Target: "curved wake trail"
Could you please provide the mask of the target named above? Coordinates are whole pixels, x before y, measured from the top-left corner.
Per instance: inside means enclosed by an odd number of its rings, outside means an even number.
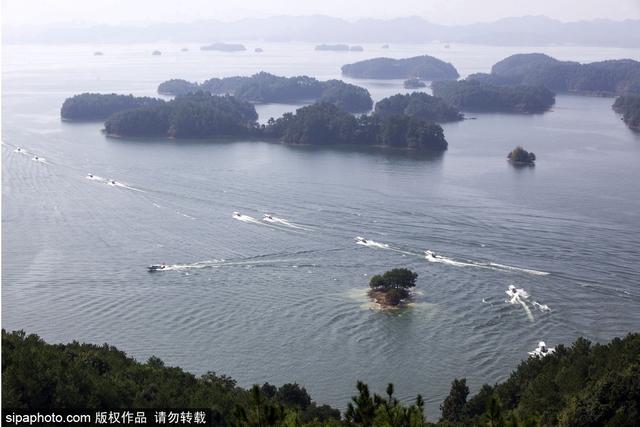
[[[523,308],[529,320],[532,322],[535,320],[531,311],[527,305],[525,301],[529,298],[529,294],[523,289],[519,288],[515,288],[515,286],[511,285],[508,290],[505,291],[509,298],[505,302],[512,304],[520,304]]]

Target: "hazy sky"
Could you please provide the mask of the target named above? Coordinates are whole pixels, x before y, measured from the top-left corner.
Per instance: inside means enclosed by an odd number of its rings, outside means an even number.
[[[294,15],[321,14],[345,18],[350,20],[369,17],[382,18],[417,15],[434,22],[450,24],[460,24],[483,21],[490,21],[508,16],[545,15],[564,21],[601,18],[620,19],[640,19],[640,0],[383,0],[179,0],[1,0],[4,25],[17,26],[47,25],[64,22],[117,24],[122,23],[181,22],[202,19],[215,19],[228,21],[246,17],[264,17],[276,15]]]

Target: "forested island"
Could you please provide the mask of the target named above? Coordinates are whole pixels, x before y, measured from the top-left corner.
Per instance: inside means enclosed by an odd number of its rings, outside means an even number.
[[[406,268],[395,268],[380,275],[375,275],[371,277],[369,285],[370,287],[368,294],[374,301],[384,308],[393,308],[403,306],[412,296],[411,291],[416,285],[417,274]]]
[[[517,85],[534,86],[543,86],[554,92],[568,92],[588,95],[609,96],[633,93],[640,94],[640,62],[631,59],[609,60],[584,64],[571,61],[560,61],[547,55],[539,53],[519,54],[510,56],[493,65],[490,74],[480,73],[470,75],[467,79],[502,86],[513,86]]]
[[[350,112],[366,112],[371,110],[373,102],[367,89],[338,80],[320,81],[314,78],[306,76],[284,77],[264,72],[260,72],[249,77],[239,76],[209,79],[200,84],[179,79],[174,79],[161,83],[158,88],[158,93],[166,95],[182,95],[200,90],[214,94],[232,94],[240,99],[254,103],[287,103],[320,100],[330,102]]]
[[[622,114],[623,121],[632,129],[640,131],[640,95],[625,95],[617,98],[613,105],[613,108],[617,113]]]
[[[232,52],[245,51],[246,47],[242,44],[220,43],[214,43],[200,47],[200,50],[207,51],[215,51]]]
[[[416,78],[426,80],[438,80],[457,79],[459,75],[455,67],[451,64],[427,55],[403,59],[395,59],[382,57],[360,61],[352,64],[347,64],[341,67],[343,75],[355,78],[386,79],[405,79]]]
[[[162,105],[163,101],[155,98],[145,97],[135,97],[131,95],[104,94],[90,93],[84,93],[66,99],[61,108],[61,119],[69,121],[87,121],[104,120],[114,113],[128,109],[157,106]]]
[[[433,122],[441,123],[462,120],[463,116],[457,109],[451,106],[441,99],[423,92],[415,92],[407,95],[398,94],[384,99],[376,103],[374,112],[378,115],[383,118],[393,115],[404,115]]]
[[[373,146],[434,151],[442,151],[448,149],[442,128],[437,124],[406,114],[375,114],[357,117],[336,105],[337,101],[330,102],[322,100],[314,104],[299,109],[294,113],[286,113],[281,118],[269,120],[268,125],[260,125],[256,123],[258,117],[254,105],[246,101],[230,95],[221,96],[199,91],[179,96],[168,102],[151,98],[123,97],[129,101],[127,108],[122,108],[121,97],[112,95],[86,94],[66,100],[64,110],[68,109],[70,104],[80,109],[78,98],[88,100],[115,112],[106,119],[104,131],[107,136],[118,137],[214,138],[243,137],[275,139],[292,144]],[[331,100],[331,92],[325,96]],[[115,101],[116,105],[110,105],[109,101]]]
[[[169,102],[162,102],[156,105],[120,111],[110,116],[105,122],[105,133],[110,136],[117,137],[151,137],[194,138],[246,136],[253,133],[258,117],[254,105],[231,96],[217,96],[202,92],[177,97]]]
[[[384,119],[375,114],[356,117],[330,103],[318,103],[298,109],[295,114],[287,113],[275,120],[270,120],[268,125],[263,129],[263,133],[268,136],[276,137],[289,144],[332,145],[338,144],[347,145],[372,146],[433,151],[441,151],[446,150],[448,145],[445,139],[443,130],[439,125],[410,117],[406,115],[392,115]]]
[[[359,382],[345,412],[314,402],[303,386],[290,382],[279,387],[266,383],[244,390],[231,377],[210,372],[198,377],[179,368],[166,366],[161,359],[152,356],[144,363],[138,362],[113,346],[73,343],[52,345],[45,342],[36,335],[28,335],[21,331],[9,332],[2,329],[2,406],[6,408],[48,411],[75,408],[198,408],[211,410],[211,426],[335,427],[374,426],[413,427],[440,426],[604,426],[629,427],[636,426],[640,416],[640,334],[629,334],[624,339],[616,338],[607,344],[594,344],[581,337],[569,347],[558,345],[554,353],[543,357],[535,356],[523,361],[506,381],[493,385],[484,384],[472,398],[465,379],[454,379],[449,394],[440,405],[441,415],[437,422],[428,422],[427,415],[433,419],[435,414],[425,414],[423,397],[419,394],[413,403],[401,403],[394,395],[394,386],[389,384],[384,395],[373,394],[365,383]]]
[[[519,146],[514,149],[508,153],[507,158],[512,164],[517,165],[527,165],[532,166],[535,164],[536,158],[535,154],[533,152],[529,152],[522,147]]]
[[[499,86],[475,80],[462,80],[460,81],[434,81],[431,86],[434,95],[443,99],[446,103],[463,111],[486,112],[540,113],[548,111],[555,102],[555,94],[544,86]]]

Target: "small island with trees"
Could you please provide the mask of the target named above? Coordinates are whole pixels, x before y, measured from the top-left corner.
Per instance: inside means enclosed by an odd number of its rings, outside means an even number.
[[[640,95],[625,95],[617,98],[613,105],[613,110],[622,115],[622,119],[632,130],[640,131]]]
[[[534,153],[526,151],[522,146],[518,146],[507,154],[507,158],[509,162],[516,166],[535,166],[536,157]]]
[[[221,78],[213,78],[200,83],[190,82],[180,79],[174,79],[161,83],[158,88],[159,93],[165,95],[182,95],[198,91],[202,91],[214,94],[232,94],[239,99],[254,103],[286,103],[305,102],[319,100],[333,103],[349,112],[358,113],[370,111],[374,104],[367,89],[338,80],[320,81],[314,78],[306,76],[284,77],[264,72],[260,72],[249,77],[243,76],[236,76]]]
[[[464,116],[455,108],[448,104],[440,98],[428,94],[423,92],[414,92],[406,95],[399,94],[383,99],[375,104],[375,113],[383,118],[393,115],[405,115],[415,118],[440,123],[450,122],[463,120]]]
[[[367,294],[378,304],[384,308],[396,308],[404,306],[412,296],[411,291],[416,285],[417,274],[406,268],[395,268],[380,275],[375,275],[371,277],[369,285],[371,287]]]
[[[382,57],[365,60],[342,66],[341,70],[343,75],[354,78],[385,79],[407,79],[416,78],[424,80],[441,80],[456,79],[460,76],[453,65],[431,56],[425,55],[410,58],[400,59],[395,59]]]
[[[403,83],[404,88],[409,89],[414,89],[423,88],[427,86],[427,84],[421,80],[417,78],[410,78],[412,79],[405,80]]]
[[[431,84],[434,96],[441,98],[447,103],[463,111],[484,112],[503,112],[533,114],[542,113],[549,110],[555,102],[555,94],[543,86],[499,86],[475,80],[461,80],[459,81],[436,81]]]
[[[216,51],[231,52],[246,51],[246,47],[242,44],[224,43],[212,43],[212,44],[201,46],[199,50],[208,51]]]

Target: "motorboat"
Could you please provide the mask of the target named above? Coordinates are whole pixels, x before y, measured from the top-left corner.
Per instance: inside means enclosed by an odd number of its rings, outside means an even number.
[[[425,253],[426,257],[429,258],[434,259],[439,258],[441,257],[434,252],[430,250],[426,250]]]
[[[168,266],[165,264],[155,264],[147,267],[149,272],[163,271],[168,269]]]
[[[362,244],[366,244],[368,243],[367,239],[363,238],[364,237],[356,236],[355,239],[356,243]]]
[[[544,341],[539,341],[538,346],[534,351],[528,352],[530,356],[538,356],[542,357],[546,356],[555,352],[555,349],[553,348],[548,347]]]

